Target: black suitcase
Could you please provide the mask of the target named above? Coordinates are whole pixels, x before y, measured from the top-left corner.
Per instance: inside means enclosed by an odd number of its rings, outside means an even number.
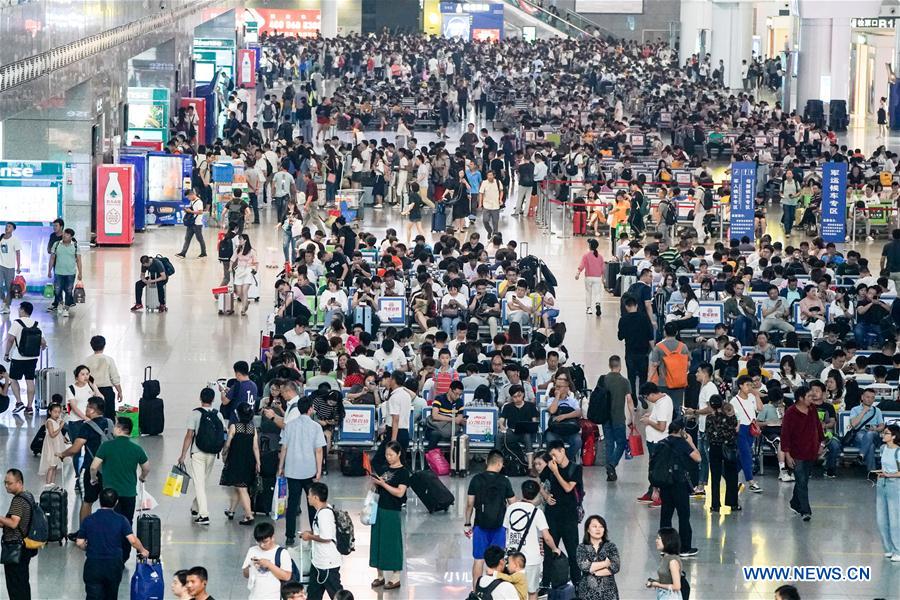
[[[267,514],[271,512],[272,508],[272,502],[275,490],[276,480],[275,476],[268,477],[266,476],[261,476],[262,486],[255,494],[251,496],[251,509],[256,514]]]
[[[159,435],[163,433],[165,420],[164,413],[164,401],[159,397],[160,391],[160,385],[158,380],[152,379],[152,366],[146,366],[144,372],[144,380],[142,384],[142,396],[139,401],[139,413],[138,418],[139,430],[142,435]]]
[[[608,292],[612,293],[616,287],[616,284],[621,266],[621,262],[607,262],[606,267],[604,286]]]
[[[437,511],[448,511],[449,507],[454,504],[455,498],[449,490],[438,478],[432,471],[426,469],[413,473],[410,479],[410,484],[416,495],[426,507],[429,513],[433,513]]]
[[[41,425],[32,440],[30,446],[30,450],[33,452],[34,456],[38,456],[41,454],[45,437],[46,437],[46,425]]]
[[[273,441],[273,438],[266,436],[260,436],[260,476],[264,478],[274,478],[277,474],[279,459],[280,448],[277,440]]]
[[[161,551],[161,523],[160,519],[157,515],[149,514],[142,514],[137,518],[136,535],[148,552],[148,558],[154,560],[160,559]]]
[[[366,474],[363,464],[363,457],[364,451],[359,448],[349,448],[339,453],[340,471],[345,476],[358,477]]]
[[[46,516],[48,527],[48,542],[59,542],[60,546],[65,541],[68,533],[68,513],[67,490],[54,486],[43,491],[40,496],[39,503],[41,509]]]

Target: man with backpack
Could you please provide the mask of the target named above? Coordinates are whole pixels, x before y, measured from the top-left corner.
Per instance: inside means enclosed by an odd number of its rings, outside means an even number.
[[[33,495],[25,489],[23,475],[19,469],[12,468],[6,472],[4,483],[7,491],[12,496],[10,506],[4,517],[0,515],[0,525],[2,525],[2,540],[4,547],[4,555],[8,553],[7,546],[19,545],[20,559],[15,564],[7,563],[3,564],[7,592],[10,600],[31,600],[31,589],[29,577],[29,563],[35,552],[25,548],[24,541],[30,532],[36,505]]]
[[[645,382],[640,389],[640,394],[651,406],[651,410],[640,417],[640,423],[645,426],[645,438],[651,461],[659,442],[665,439],[668,426],[673,420],[673,400],[666,394],[661,392],[658,386],[652,382]],[[661,507],[661,500],[655,486],[651,482],[647,492],[636,500],[641,503],[649,504],[654,508]]]
[[[254,600],[268,600],[281,597],[282,586],[288,583],[299,580],[299,571],[293,561],[287,549],[277,546],[274,539],[275,531],[273,523],[266,521],[255,524],[253,536],[257,544],[249,548],[242,565],[242,575],[248,579],[249,599]],[[191,591],[191,598],[209,598],[211,597],[196,594]],[[191,583],[189,574],[188,588],[190,591]],[[205,588],[206,577],[202,577]]]
[[[297,192],[295,181],[289,170],[289,159],[284,159],[280,164],[279,171],[273,176],[274,200],[274,205],[277,211],[277,219],[281,222],[289,199],[296,198]]]
[[[113,439],[102,442],[94,455],[89,471],[91,484],[114,489],[119,497],[115,510],[132,524],[138,500],[138,479],[143,492],[143,485],[149,474],[149,460],[143,448],[131,440],[131,435],[134,424],[128,417],[118,417],[115,423]],[[126,541],[122,543],[122,560],[127,562],[131,551],[131,544]],[[103,484],[98,481],[102,469]],[[140,475],[136,475],[139,469]]]
[[[660,528],[671,527],[673,514],[677,511],[679,523],[680,547],[680,557],[694,557],[699,551],[692,545],[692,531],[690,523],[690,498],[691,490],[690,479],[691,461],[698,464],[701,460],[701,456],[691,437],[683,428],[683,423],[680,419],[668,425],[668,436],[658,443],[650,459],[650,483],[658,488],[661,502]]]
[[[54,244],[51,251],[50,262],[48,268],[48,277],[52,276],[54,280],[54,301],[52,306],[57,306],[64,301],[63,305],[59,312],[60,317],[68,317],[70,309],[75,307],[75,301],[73,293],[76,280],[81,281],[83,272],[81,256],[75,236],[75,231],[69,227],[63,230],[62,239]]]
[[[278,111],[276,106],[267,93],[258,111],[258,118],[262,125],[264,132],[266,141],[270,141],[274,139],[277,122],[277,117]]]
[[[328,502],[328,487],[324,483],[316,482],[310,485],[307,495],[309,504],[315,511],[315,516],[312,522],[312,530],[301,532],[301,539],[312,543],[311,568],[307,593],[308,600],[322,600],[325,592],[333,600],[339,591],[343,589],[340,578],[341,554],[338,544],[338,535],[336,513],[334,509]]]
[[[504,547],[511,551],[521,552],[525,557],[525,573],[528,586],[528,600],[537,600],[542,571],[543,552],[541,542],[554,554],[561,554],[551,535],[545,515],[538,505],[541,501],[540,494],[540,484],[532,479],[527,479],[521,484],[522,500],[508,506],[503,523],[507,533],[507,543]]]
[[[102,442],[114,439],[114,422],[104,416],[104,400],[100,397],[89,398],[85,412],[86,418],[78,429],[77,435],[68,448],[56,456],[61,459],[78,455],[85,449],[85,464],[95,456]],[[99,497],[102,487],[100,481],[92,483],[89,469],[85,468],[81,471],[82,504],[80,508],[80,522],[84,521],[91,513],[93,504]],[[70,533],[68,537],[72,542],[76,539],[76,533]]]
[[[690,360],[690,353],[686,345],[675,337],[679,333],[675,323],[667,323],[664,327],[664,339],[655,345],[650,355],[649,370],[649,380],[657,384],[661,393],[666,394],[672,398],[674,409],[673,417],[678,418],[681,414],[681,408],[684,400],[684,396],[688,383],[688,372]]]
[[[501,473],[504,461],[502,453],[494,448],[488,454],[485,471],[474,476],[468,485],[464,530],[465,535],[473,540],[473,588],[483,572],[485,550],[492,545],[504,547],[506,542],[506,531],[503,524],[507,506],[515,501],[515,496],[509,479]],[[471,519],[474,510],[474,527]]]
[[[659,217],[659,222],[657,226],[658,232],[662,234],[663,238],[667,243],[671,243],[673,229],[676,224],[678,211],[677,206],[677,198],[666,198],[661,199],[658,205]]]
[[[200,393],[201,406],[191,411],[178,463],[183,469],[186,457],[190,458],[191,471],[194,482],[195,497],[190,508],[194,524],[205,525],[210,524],[207,497],[206,484],[210,477],[217,456],[223,448],[225,439],[225,429],[218,412],[212,407],[215,397],[215,390],[205,386]]]
[[[24,410],[26,415],[32,415],[35,390],[35,376],[38,360],[42,351],[47,347],[46,341],[35,319],[31,317],[34,308],[31,302],[24,301],[19,304],[19,318],[12,322],[6,337],[4,360],[10,363],[9,376],[12,392],[16,400],[16,405],[13,412],[17,413]],[[27,406],[22,403],[19,380],[24,378],[26,383]]]
[[[193,237],[197,238],[201,250],[199,258],[207,257],[205,241],[203,237],[204,215],[204,204],[202,200],[192,188],[186,195],[189,206],[184,208],[183,224],[186,228],[184,241],[182,250],[175,255],[181,258],[185,258]]]
[[[588,412],[588,419],[602,425],[605,439],[607,480],[613,482],[617,480],[616,468],[624,453],[626,445],[626,425],[633,420],[633,404],[631,384],[622,374],[622,363],[619,355],[612,355],[609,360],[609,373],[601,377],[591,394]]]
[[[582,467],[569,459],[565,450],[565,443],[561,440],[556,440],[548,443],[548,451],[552,459],[539,475],[542,485],[541,494],[545,502],[548,527],[555,544],[559,547],[560,542],[564,543],[569,564],[570,580],[576,587],[581,577],[581,571],[577,563],[576,550],[579,540],[578,530],[579,522],[579,512],[582,508],[584,493]],[[549,563],[551,556],[545,555],[541,588],[550,584],[550,572]]]
[[[157,291],[159,304],[158,308],[159,312],[167,312],[165,292],[165,288],[169,275],[165,264],[158,258],[144,255],[140,257],[141,271],[141,278],[135,284],[135,305],[130,308],[131,312],[137,312],[143,310],[144,306],[142,300],[144,289],[148,286],[155,286]]]
[[[484,561],[487,567],[487,574],[480,576],[473,581],[474,592],[468,598],[476,600],[516,600],[520,598],[515,586],[510,582],[500,578],[498,574],[504,573],[506,565],[506,554],[504,548],[497,544],[486,547]]]

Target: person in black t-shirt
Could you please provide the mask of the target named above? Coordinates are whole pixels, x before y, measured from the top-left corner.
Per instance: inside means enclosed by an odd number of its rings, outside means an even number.
[[[691,461],[698,464],[701,460],[701,456],[691,437],[684,429],[681,421],[677,420],[668,426],[668,437],[659,443],[668,445],[675,455],[674,459],[679,468],[675,473],[675,481],[670,485],[659,485],[659,492],[661,501],[660,514],[660,528],[671,527],[673,514],[677,511],[679,525],[678,529],[681,541],[681,556],[693,556],[697,554],[697,549],[692,546],[692,531],[690,523],[690,502],[691,486],[689,476],[691,468]]]
[[[891,313],[891,307],[880,299],[881,291],[880,286],[868,286],[866,298],[859,301],[857,308],[857,323],[854,329],[854,337],[860,349],[868,348],[868,337],[874,333],[880,340],[882,335],[881,326],[881,321]]]
[[[571,580],[576,586],[582,575],[576,560],[576,550],[578,543],[578,515],[584,494],[582,474],[582,467],[570,461],[566,455],[564,441],[555,440],[548,443],[548,452],[552,459],[539,476],[542,486],[542,496],[546,505],[546,516],[550,533],[557,546],[563,541],[569,562]],[[545,557],[542,587],[546,587],[549,582],[549,553]]]
[[[349,262],[341,247],[337,245],[331,254],[327,253],[323,256],[323,261],[328,277],[343,281],[349,272]]]
[[[150,285],[155,285],[158,293],[159,306],[158,311],[163,312],[167,311],[166,306],[165,289],[168,277],[166,274],[164,265],[159,259],[145,255],[140,257],[141,273],[141,278],[135,284],[135,304],[131,309],[132,313],[143,309],[142,299],[144,288]]]
[[[497,444],[498,449],[508,448],[513,451],[520,447],[527,459],[529,469],[531,469],[533,456],[533,436],[529,433],[517,434],[515,428],[517,423],[526,422],[538,422],[539,416],[535,403],[526,401],[524,387],[520,385],[511,385],[508,391],[510,399],[501,409],[499,416],[499,433]]]

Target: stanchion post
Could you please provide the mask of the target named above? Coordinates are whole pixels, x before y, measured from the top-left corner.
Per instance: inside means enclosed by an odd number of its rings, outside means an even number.
[[[856,235],[856,223],[857,221],[855,207],[851,206],[850,211],[852,223],[851,221],[851,245],[855,248],[857,244]]]
[[[719,241],[723,243],[725,238],[724,227],[724,215],[725,207],[721,200],[718,204],[719,220],[720,230]]]

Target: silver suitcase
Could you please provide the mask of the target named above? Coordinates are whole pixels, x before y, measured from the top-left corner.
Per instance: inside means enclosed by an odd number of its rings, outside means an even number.
[[[46,410],[50,405],[54,395],[59,395],[64,405],[66,394],[66,375],[65,370],[49,366],[48,352],[42,352],[40,360],[40,367],[36,375],[36,392],[37,400],[41,409]]]
[[[154,284],[149,284],[145,290],[145,306],[146,310],[151,311],[158,310],[160,305],[157,286]]]

